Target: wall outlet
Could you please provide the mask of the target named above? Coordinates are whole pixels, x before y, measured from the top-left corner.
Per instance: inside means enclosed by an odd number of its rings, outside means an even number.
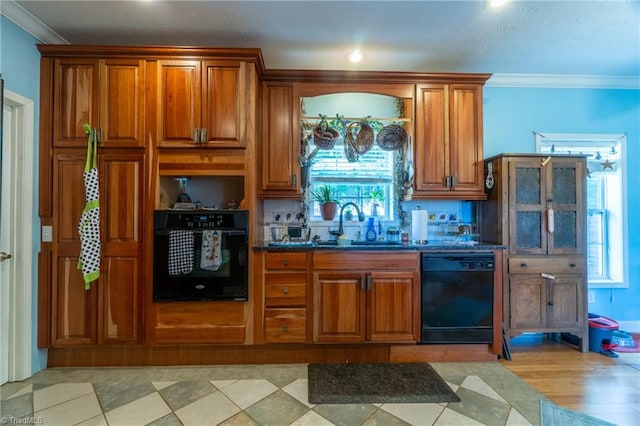
[[[589,291],[588,294],[588,303],[591,304],[596,303],[595,291]]]
[[[52,226],[42,226],[42,234],[41,238],[42,242],[52,242]]]

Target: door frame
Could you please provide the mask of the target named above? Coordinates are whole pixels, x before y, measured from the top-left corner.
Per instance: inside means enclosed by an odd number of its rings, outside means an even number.
[[[32,375],[32,357],[34,345],[33,336],[36,322],[32,315],[34,302],[33,297],[34,282],[33,277],[36,256],[34,250],[33,234],[34,222],[34,152],[34,101],[5,89],[4,94],[4,106],[11,108],[11,122],[4,121],[2,126],[9,126],[9,140],[3,140],[3,144],[10,144],[11,157],[1,160],[9,167],[3,169],[12,173],[10,204],[4,207],[12,212],[6,216],[12,231],[9,250],[13,258],[7,263],[11,279],[8,293],[9,310],[8,381],[24,380]]]

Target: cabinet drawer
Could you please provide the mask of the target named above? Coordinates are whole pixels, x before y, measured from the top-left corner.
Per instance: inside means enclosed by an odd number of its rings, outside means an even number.
[[[376,270],[419,269],[419,254],[416,252],[405,252],[401,251],[385,252],[368,251],[347,253],[343,251],[336,250],[332,251],[315,251],[313,254],[313,268],[317,270],[321,269],[338,270]]]
[[[265,258],[265,268],[268,270],[276,270],[299,269],[306,269],[306,252],[267,252]]]
[[[509,258],[508,263],[509,273],[582,273],[584,269],[584,262],[583,258],[577,257],[541,257],[539,258]]]
[[[299,272],[293,273],[288,273],[267,273],[265,276],[265,300],[266,306],[306,306],[306,273]]]
[[[265,342],[269,343],[306,342],[306,309],[265,309]]]

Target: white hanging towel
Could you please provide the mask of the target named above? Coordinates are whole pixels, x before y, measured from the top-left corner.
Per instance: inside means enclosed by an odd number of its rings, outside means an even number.
[[[201,269],[216,271],[219,269],[222,264],[222,252],[221,248],[222,242],[222,232],[218,230],[208,230],[203,231],[202,238],[201,256],[200,265]]]
[[[81,270],[85,284],[85,289],[88,290],[91,282],[97,280],[100,274],[100,262],[101,252],[100,229],[99,190],[99,182],[97,164],[97,142],[95,139],[95,135],[88,123],[82,126],[88,135],[88,142],[87,157],[83,177],[85,189],[86,201],[78,226],[81,245],[80,253],[77,268]]]
[[[194,236],[192,231],[186,230],[170,230],[169,235],[168,271],[170,275],[178,275],[187,274],[193,271],[194,249]]]

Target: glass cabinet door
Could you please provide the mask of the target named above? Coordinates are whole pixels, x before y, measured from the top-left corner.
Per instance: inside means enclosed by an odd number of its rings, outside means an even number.
[[[546,214],[546,186],[547,176],[538,158],[530,160],[526,159],[512,161],[509,165],[509,185],[510,215],[509,250],[510,254],[546,254],[547,250]]]
[[[584,174],[583,163],[574,159],[555,158],[548,166],[551,184],[548,189],[548,207],[553,208],[553,232],[549,234],[549,240],[548,249],[550,254],[577,254],[582,252],[582,229],[584,229],[584,219],[581,215],[584,198],[583,194],[584,188]]]
[[[584,219],[581,215],[584,198],[585,181],[583,161],[572,158],[554,158],[543,165],[542,157],[515,159],[509,163],[509,222],[510,229],[509,254],[581,254],[583,244],[582,229],[584,229]]]

